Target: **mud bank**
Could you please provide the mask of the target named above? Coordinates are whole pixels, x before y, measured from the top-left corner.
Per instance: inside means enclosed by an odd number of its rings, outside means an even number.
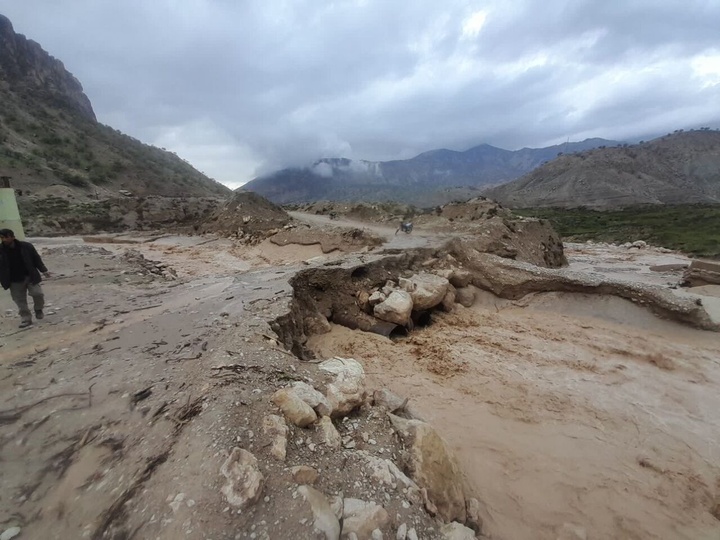
[[[328,332],[330,323],[386,335],[405,335],[412,325],[403,328],[388,328],[368,310],[362,295],[402,279],[407,279],[420,272],[431,272],[447,276],[455,274],[461,275],[452,282],[459,290],[471,285],[479,290],[486,291],[500,299],[517,300],[536,293],[556,292],[624,299],[666,320],[675,321],[694,328],[716,331],[720,329],[697,299],[680,297],[661,287],[606,279],[588,274],[559,269],[544,268],[477,251],[473,240],[454,239],[439,249],[422,249],[406,250],[400,254],[357,257],[298,272],[290,281],[294,291],[291,311],[271,323],[284,346],[303,359],[313,358],[313,354],[305,346],[309,336]],[[448,306],[437,305],[434,309],[424,310],[424,325],[432,320],[434,311],[448,310]]]

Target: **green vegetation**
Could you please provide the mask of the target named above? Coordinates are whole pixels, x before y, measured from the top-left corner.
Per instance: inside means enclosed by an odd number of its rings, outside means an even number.
[[[659,205],[632,207],[609,211],[600,211],[583,208],[546,208],[513,210],[518,215],[548,219],[564,239],[571,241],[583,241],[588,240],[620,243],[644,240],[650,244],[678,250],[697,256],[720,258],[720,205],[697,205],[663,206]]]

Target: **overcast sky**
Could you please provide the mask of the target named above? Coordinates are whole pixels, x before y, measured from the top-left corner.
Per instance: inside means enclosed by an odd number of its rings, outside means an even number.
[[[379,160],[403,159],[436,147],[463,150],[484,142],[508,149],[541,146],[595,136],[620,139],[720,123],[720,0],[87,0],[0,0],[0,12],[11,19],[16,31],[40,43],[81,81],[100,121],[149,143],[173,150],[207,174],[234,188],[258,174],[327,157]]]

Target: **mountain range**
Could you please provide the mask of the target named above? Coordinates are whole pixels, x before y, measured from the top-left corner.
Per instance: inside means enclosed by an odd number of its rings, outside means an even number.
[[[0,14],[0,154],[0,176],[11,176],[13,186],[26,192],[41,195],[51,186],[57,191],[56,185],[77,195],[110,197],[122,190],[138,195],[189,196],[224,196],[230,193],[229,189],[199,172],[175,154],[145,144],[97,121],[91,103],[78,80],[66,70],[62,62],[51,56],[37,43],[15,32],[9,19]]]
[[[512,182],[489,189],[484,194],[508,206],[518,208],[543,207],[584,207],[603,209],[649,204],[720,203],[720,131],[703,128],[689,131],[679,130],[650,141],[618,147],[599,148],[561,156]]]
[[[428,151],[410,159],[378,162],[340,158],[321,159],[306,167],[287,168],[252,180],[242,188],[256,192],[279,204],[308,202],[318,200],[341,201],[377,201],[386,200],[428,206],[477,195],[479,189],[513,180],[563,153],[578,152],[597,147],[621,144],[615,141],[596,138],[542,148],[528,148],[512,151],[483,144],[462,152],[443,149]]]

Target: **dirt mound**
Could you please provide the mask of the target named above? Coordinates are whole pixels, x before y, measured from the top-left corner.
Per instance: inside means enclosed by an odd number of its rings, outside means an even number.
[[[289,223],[291,218],[284,210],[256,193],[240,191],[234,194],[231,199],[209,217],[199,228],[202,233],[216,233],[226,236],[236,236],[249,241],[259,241],[278,232],[283,227]]]

